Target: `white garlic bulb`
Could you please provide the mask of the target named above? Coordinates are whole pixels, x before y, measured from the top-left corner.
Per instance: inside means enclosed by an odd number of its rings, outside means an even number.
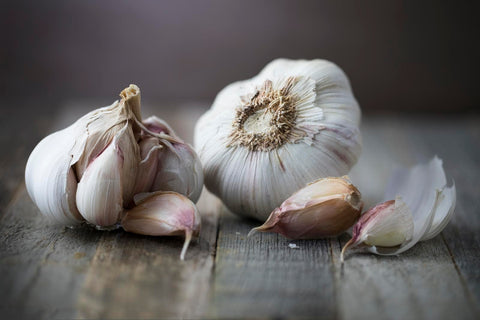
[[[126,211],[135,207],[134,196],[138,194],[159,191],[173,191],[184,195],[194,202],[198,200],[203,186],[203,175],[199,159],[193,149],[181,140],[163,120],[153,117],[142,122],[140,111],[140,91],[137,86],[131,85],[121,92],[122,99],[109,106],[92,111],[67,128],[49,135],[40,142],[31,153],[26,166],[25,179],[28,193],[43,214],[65,225],[71,225],[85,220],[91,224],[101,227],[112,227],[119,223]],[[171,210],[173,215],[182,214]]]
[[[198,121],[195,130],[195,146],[203,165],[206,187],[220,198],[229,209],[237,214],[250,216],[264,221],[273,210],[292,194],[308,183],[323,177],[346,175],[356,162],[362,149],[359,128],[361,113],[358,105],[352,93],[348,79],[339,67],[325,60],[297,60],[277,59],[268,64],[259,74],[251,79],[230,84],[218,94],[211,108]]]

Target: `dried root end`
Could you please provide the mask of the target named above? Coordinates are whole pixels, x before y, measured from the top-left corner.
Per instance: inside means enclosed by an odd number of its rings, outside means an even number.
[[[346,251],[349,247],[351,247],[356,244],[355,243],[354,238],[351,238],[344,246],[341,251],[341,255],[340,258],[342,265],[344,262],[344,255]]]
[[[249,237],[253,236],[259,232],[260,232],[259,228],[261,227],[257,227],[252,229],[251,229],[247,235],[247,238],[251,238]]]
[[[192,238],[192,230],[187,229],[185,232],[185,239],[184,243],[180,256],[180,260],[184,261],[186,252],[188,248]]]

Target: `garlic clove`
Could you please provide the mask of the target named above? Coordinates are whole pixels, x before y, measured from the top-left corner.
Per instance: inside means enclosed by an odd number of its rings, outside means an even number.
[[[158,160],[158,154],[159,150],[163,148],[159,143],[158,138],[148,136],[139,142],[140,154],[142,159],[139,164],[137,177],[136,177],[134,190],[133,194],[135,195],[139,193],[148,192],[150,191],[155,177],[157,172]]]
[[[72,160],[72,156],[68,151],[74,148],[75,141],[71,137],[72,128],[70,127],[63,130],[53,133],[42,140],[34,149],[29,157],[26,167],[25,176],[26,187],[30,197],[35,202],[41,213],[53,220],[65,225],[73,225],[83,220],[75,204],[75,196],[77,188],[77,183],[75,175],[70,165]]]
[[[182,143],[170,143],[164,140],[165,147],[158,151],[158,158],[157,171],[152,186],[151,191],[173,191],[184,195],[194,202],[199,199],[203,186],[203,173],[201,163],[194,150],[188,144]]]
[[[414,228],[412,214],[404,202],[399,197],[395,200],[390,200],[375,206],[363,214],[353,228],[353,232],[351,240],[343,247],[341,254],[341,261],[344,262],[344,254],[348,248],[352,248],[362,244],[379,247],[394,247],[399,246],[411,240]]]
[[[139,165],[141,161],[140,149],[135,137],[132,127],[128,121],[122,130],[118,133],[116,137],[118,148],[122,157],[123,161],[121,176],[123,205],[127,208],[133,205],[134,190],[136,186],[136,182]]]
[[[357,245],[363,242],[368,251],[381,255],[397,255],[413,247],[416,243],[430,239],[439,234],[448,223],[453,215],[456,199],[455,185],[447,187],[447,181],[442,162],[438,157],[434,157],[429,163],[417,165],[409,169],[398,169],[392,176],[386,194],[386,198],[395,196],[395,210],[390,210],[386,207],[389,202],[376,206],[374,211],[379,211],[379,214],[368,213],[376,218],[366,223],[362,217],[355,227],[353,237],[342,250],[344,253],[349,246]],[[380,235],[385,231],[377,226],[391,225],[394,221],[396,233]],[[413,226],[410,231],[408,219],[411,219]],[[403,234],[405,238],[403,242],[399,243],[402,238],[399,234]],[[370,241],[364,241],[367,234]],[[371,225],[366,229],[365,225]],[[381,209],[383,204],[385,208]],[[355,234],[357,229],[357,237]]]
[[[82,216],[89,222],[99,227],[112,226],[118,222],[120,215],[123,211],[123,205],[129,201],[133,201],[133,197],[130,193],[135,181],[131,177],[135,177],[136,167],[136,158],[134,153],[130,150],[131,146],[132,132],[129,126],[125,125],[103,152],[102,152],[90,163],[78,185],[76,200],[77,206]]]
[[[143,121],[143,125],[150,131],[158,134],[163,133],[170,136],[178,139],[179,138],[171,127],[163,120],[155,116],[151,116]]]
[[[184,261],[185,254],[192,237],[198,235],[200,230],[201,221],[199,213],[195,205],[186,197],[175,192],[154,192],[156,193],[144,194],[136,198],[136,206],[127,211],[121,223],[123,228],[127,231],[139,234],[155,236],[168,236],[185,235],[185,240],[180,257]]]
[[[279,233],[290,239],[312,239],[335,236],[342,233],[352,226],[359,217],[363,204],[361,200],[361,195],[357,188],[350,183],[345,177],[340,178],[328,178],[320,179],[308,185],[295,193],[289,198],[283,202],[281,206],[273,211],[267,220],[262,226],[252,229],[248,235],[251,235],[257,232],[274,232]]]

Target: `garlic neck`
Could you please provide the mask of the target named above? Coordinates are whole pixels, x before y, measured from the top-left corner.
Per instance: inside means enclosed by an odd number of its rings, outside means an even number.
[[[261,89],[256,92],[251,99],[246,99],[243,105],[237,111],[232,127],[229,146],[242,146],[247,148],[252,151],[269,151],[277,148],[288,142],[292,131],[294,129],[297,116],[294,100],[291,90],[296,81],[295,77],[290,77],[281,89],[273,90],[272,81],[266,80]]]
[[[141,105],[141,98],[140,91],[139,87],[133,84],[131,84],[130,86],[121,91],[120,96],[122,100],[129,108],[133,113],[136,118],[140,121],[142,120],[140,107]]]

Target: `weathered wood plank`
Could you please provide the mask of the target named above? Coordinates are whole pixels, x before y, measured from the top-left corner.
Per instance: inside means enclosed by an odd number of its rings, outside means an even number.
[[[0,222],[0,239],[3,244],[0,250],[0,284],[1,292],[0,313],[2,318],[29,318],[44,319],[67,318],[131,318],[200,317],[207,307],[210,278],[213,266],[217,228],[218,200],[204,191],[198,204],[203,224],[199,239],[193,242],[184,261],[178,260],[183,241],[181,237],[164,238],[138,236],[120,231],[99,231],[83,225],[74,229],[52,226],[39,212],[28,196],[23,185],[14,199],[7,199],[10,204]],[[65,127],[90,110],[89,104],[76,104],[48,117],[48,127],[41,122],[44,132],[30,135],[33,142],[24,145],[28,149],[20,155],[25,160],[19,162],[15,178],[19,181],[23,180],[24,163],[27,155],[44,134]],[[179,135],[188,141],[192,140],[193,125],[201,111],[191,110],[188,115],[177,106],[163,111],[163,119],[173,118],[184,125],[179,128],[174,127]]]
[[[334,246],[333,253],[336,269],[337,291],[337,299],[340,317],[344,319],[364,319],[373,318],[398,319],[415,318],[426,319],[473,318],[478,315],[452,259],[449,250],[440,236],[430,241],[420,243],[410,250],[396,257],[380,257],[369,254],[350,254],[343,266],[339,263],[339,250],[348,238],[343,236],[337,244],[332,240]],[[374,118],[366,122],[363,129],[364,139],[364,152],[359,163],[363,178],[374,177],[359,183],[362,192],[369,193],[382,192],[373,184],[380,179],[386,179],[388,171],[380,168],[386,168],[385,161],[396,162],[400,164],[415,164],[419,159],[419,149],[422,137],[418,136],[411,140],[408,132],[409,126],[403,126],[401,120],[408,121],[410,118]],[[424,160],[428,159],[431,155],[423,154]]]
[[[468,117],[459,117],[452,116],[446,117],[422,118],[418,117],[411,119],[408,124],[409,140],[416,141],[417,152],[421,158],[427,155],[437,154],[443,159],[447,177],[454,180],[457,188],[457,200],[455,213],[453,218],[442,234],[455,263],[468,290],[469,297],[477,307],[477,311],[480,313],[480,262],[479,250],[480,246],[480,203],[478,199],[478,183],[480,179],[480,117],[476,116]],[[427,125],[423,125],[426,121]]]
[[[179,261],[179,254],[184,240],[179,237],[150,237],[131,234],[121,231],[107,232],[102,235],[88,270],[84,284],[78,299],[78,318],[115,318],[186,318],[199,317],[204,313],[208,300],[210,276],[214,260],[213,254],[215,249],[217,213],[214,197],[204,194],[198,208],[202,213],[202,228],[198,241],[193,242],[187,253],[185,261]]]
[[[480,206],[476,193],[480,176],[479,164],[480,117],[423,118],[418,116],[384,117],[366,117],[364,128],[364,153],[351,179],[358,178],[367,206],[378,202],[383,194],[383,185],[370,182],[384,179],[395,163],[410,164],[427,159],[436,153],[443,159],[447,174],[454,177],[457,187],[457,209],[452,222],[439,237],[416,245],[413,249],[397,257],[380,257],[369,254],[349,255],[344,266],[339,263],[340,248],[348,238],[312,241],[290,241],[274,234],[261,234],[247,240],[246,235],[257,222],[238,218],[220,207],[218,200],[207,192],[202,195],[199,205],[202,216],[203,228],[199,240],[193,243],[184,262],[178,259],[183,240],[179,238],[159,238],[134,235],[120,231],[103,232],[84,226],[73,229],[51,226],[40,214],[29,198],[22,183],[25,159],[37,141],[50,130],[62,128],[98,104],[85,103],[70,106],[57,114],[48,108],[17,135],[10,135],[10,129],[16,124],[2,120],[0,146],[17,146],[17,151],[0,157],[0,191],[4,191],[0,204],[0,273],[0,318],[48,318],[233,318],[245,317],[266,318],[323,318],[356,319],[379,318],[394,319],[417,318],[423,319],[474,318],[479,316],[480,288],[479,256]],[[146,116],[156,114],[168,121],[182,138],[191,143],[194,123],[204,109],[204,105],[189,110],[173,105],[168,108],[157,109],[148,105],[144,110]],[[19,109],[13,113],[19,117],[24,112]],[[289,248],[290,243],[296,244],[299,248]]]
[[[23,180],[25,166],[28,156],[35,145],[48,130],[54,119],[54,113],[55,107],[51,106],[40,109],[33,108],[26,103],[18,104],[4,105],[2,109],[2,115],[0,118],[0,147],[2,151],[0,155],[0,217],[3,213],[5,208],[13,195],[19,187]]]
[[[259,234],[247,239],[246,235],[251,228],[260,224],[258,222],[239,218],[230,213],[224,208],[220,219],[212,299],[208,317],[225,318],[335,318],[335,302],[332,262],[330,256],[330,248],[328,240],[305,241],[290,241],[276,234]],[[289,248],[290,243],[296,244],[299,248]]]
[[[86,271],[95,252],[96,244],[102,233],[91,228],[81,227],[72,229],[51,225],[39,212],[28,196],[24,186],[6,211],[0,223],[0,241],[2,245],[0,252],[0,282],[1,294],[0,311],[3,319],[40,319],[73,318],[75,314],[75,301],[77,292],[81,288]]]

